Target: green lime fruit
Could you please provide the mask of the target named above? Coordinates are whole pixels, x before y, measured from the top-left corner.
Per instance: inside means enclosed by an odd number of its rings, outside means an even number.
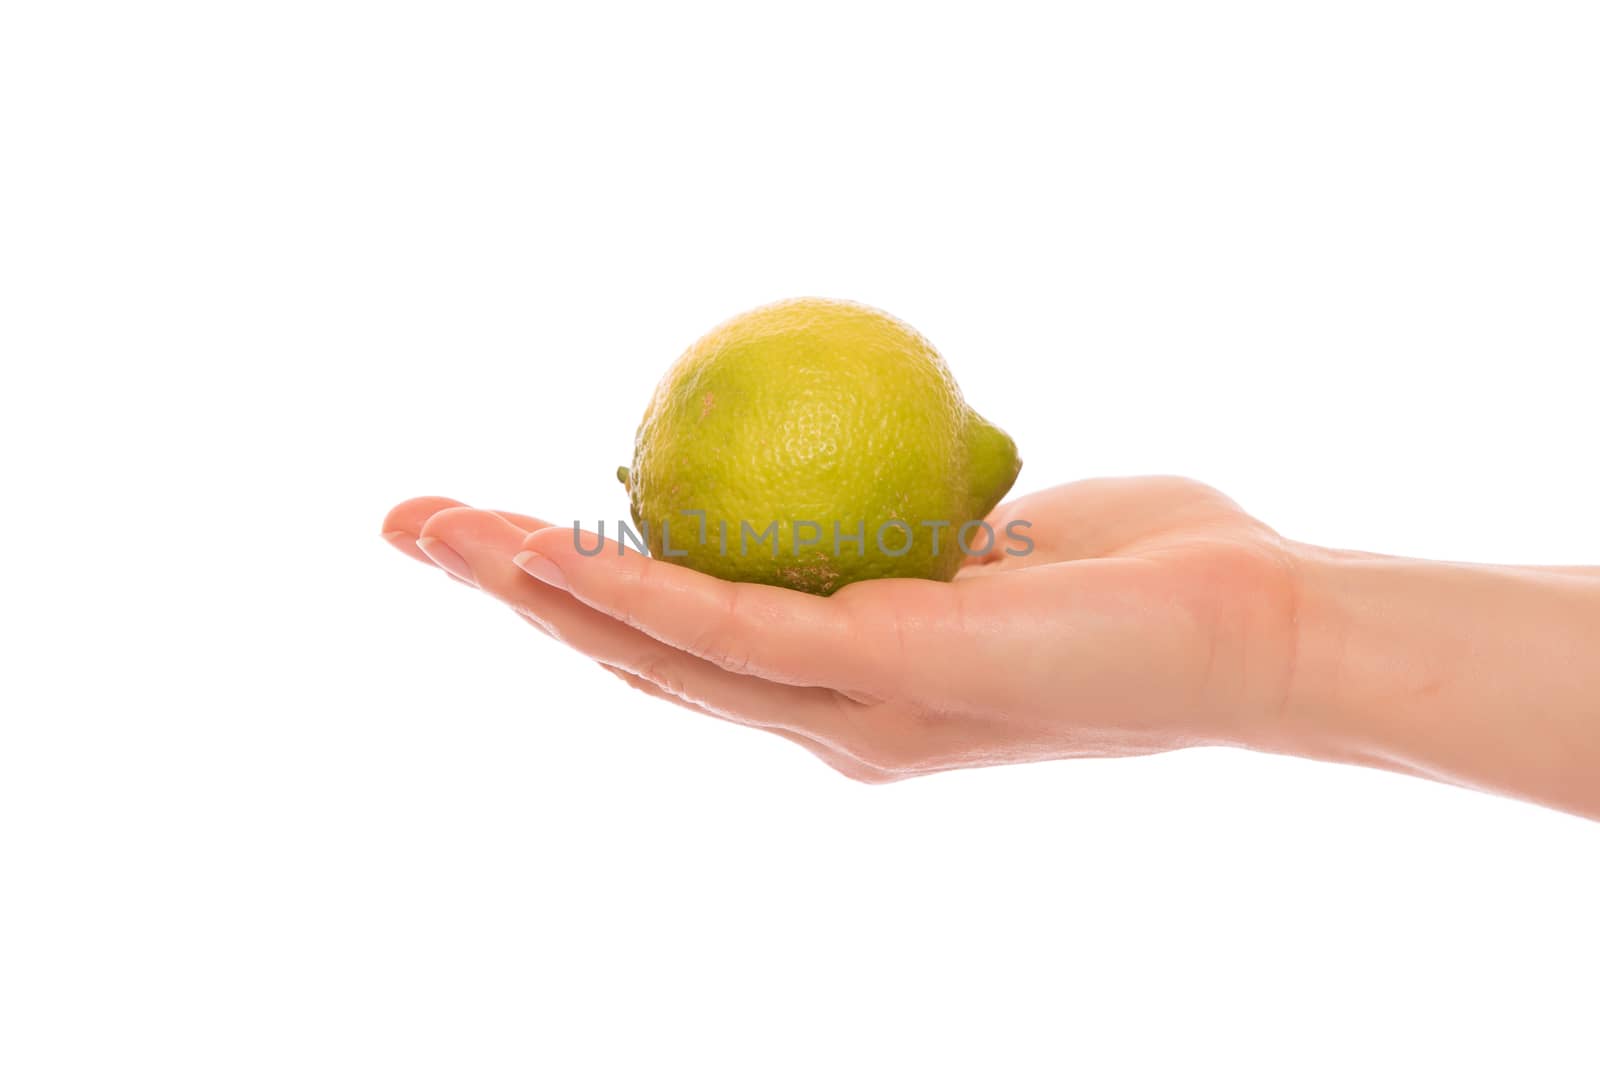
[[[1013,484],[1022,466],[1013,439],[969,408],[942,357],[921,334],[886,313],[848,301],[804,298],[769,304],[726,321],[687,349],[658,384],[637,433],[632,467],[617,471],[629,494],[634,530],[651,554],[727,580],[756,582],[827,595],[857,580],[890,577],[950,580],[969,551],[980,551],[1000,533],[979,524]]]

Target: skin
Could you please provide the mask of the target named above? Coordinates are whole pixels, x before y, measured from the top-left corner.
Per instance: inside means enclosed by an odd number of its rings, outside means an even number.
[[[1009,542],[965,563],[953,583],[896,578],[856,583],[827,598],[767,586],[727,582],[607,544],[597,557],[577,552],[571,527],[427,496],[402,503],[385,519],[384,536],[400,551],[500,600],[533,626],[580,651],[636,689],[685,708],[786,737],[852,779],[880,783],[951,769],[1079,757],[1125,756],[1218,744],[1384,768],[1509,795],[1600,819],[1600,568],[1503,567],[1408,560],[1324,549],[1286,540],[1210,487],[1176,477],[1078,481],[1003,504],[988,519],[995,528],[1025,518],[1036,549],[1024,557],[1004,554]]]

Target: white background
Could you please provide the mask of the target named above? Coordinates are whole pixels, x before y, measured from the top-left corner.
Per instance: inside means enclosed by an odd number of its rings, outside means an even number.
[[[390,505],[429,492],[570,521],[624,513],[615,477],[655,379],[692,339],[730,314],[785,295],[847,296],[889,309],[934,339],[978,409],[1018,438],[1026,461],[1017,492],[1097,474],[1176,472],[1211,481],[1289,536],[1332,545],[1453,559],[1600,563],[1595,365],[1600,349],[1600,32],[1593,4],[684,5],[262,4],[13,4],[0,17],[0,434],[5,451],[0,844],[0,1060],[8,1064],[1301,1063],[1593,1063],[1600,1054],[1600,826],[1518,803],[1369,771],[1227,751],[958,773],[874,790],[837,777],[796,748],[649,701],[377,537]]]

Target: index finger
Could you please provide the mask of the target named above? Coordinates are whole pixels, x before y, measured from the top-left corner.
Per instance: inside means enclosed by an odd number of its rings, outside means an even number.
[[[441,511],[468,506],[457,500],[441,496],[423,496],[409,499],[391,509],[383,521],[382,536],[388,543],[404,554],[420,562],[433,566],[433,561],[416,545],[421,529],[431,517]],[[550,524],[538,518],[510,511],[493,512],[527,532],[547,528]]]
[[[761,584],[725,581],[676,564],[659,561],[588,532],[580,536],[570,529],[552,528],[529,534],[515,562],[533,577],[565,589],[579,600],[667,644],[707,660],[724,669],[793,685],[822,686],[851,692],[876,693],[891,686],[900,675],[904,643],[896,637],[895,615],[870,608],[867,597],[829,598]]]

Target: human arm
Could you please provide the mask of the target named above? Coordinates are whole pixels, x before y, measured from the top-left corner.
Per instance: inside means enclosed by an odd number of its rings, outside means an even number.
[[[1077,482],[1002,505],[990,522],[1028,519],[1037,549],[1024,558],[995,553],[970,561],[953,583],[894,580],[857,583],[826,599],[763,586],[727,583],[633,553],[580,554],[570,527],[461,507],[435,497],[401,505],[385,524],[393,544],[419,559],[434,559],[642,690],[705,713],[785,736],[853,778],[880,782],[960,767],[1087,756],[1131,755],[1197,745],[1227,745],[1383,767],[1510,794],[1600,819],[1600,681],[1594,674],[1600,639],[1600,580],[1579,571],[1428,563],[1329,551],[1286,541],[1212,489],[1178,478]]]
[[[1507,567],[1391,558],[1295,546],[1300,603],[1294,683],[1279,724],[1285,735],[1262,746],[1315,757],[1383,767],[1506,794],[1600,819],[1600,575],[1592,568]]]

